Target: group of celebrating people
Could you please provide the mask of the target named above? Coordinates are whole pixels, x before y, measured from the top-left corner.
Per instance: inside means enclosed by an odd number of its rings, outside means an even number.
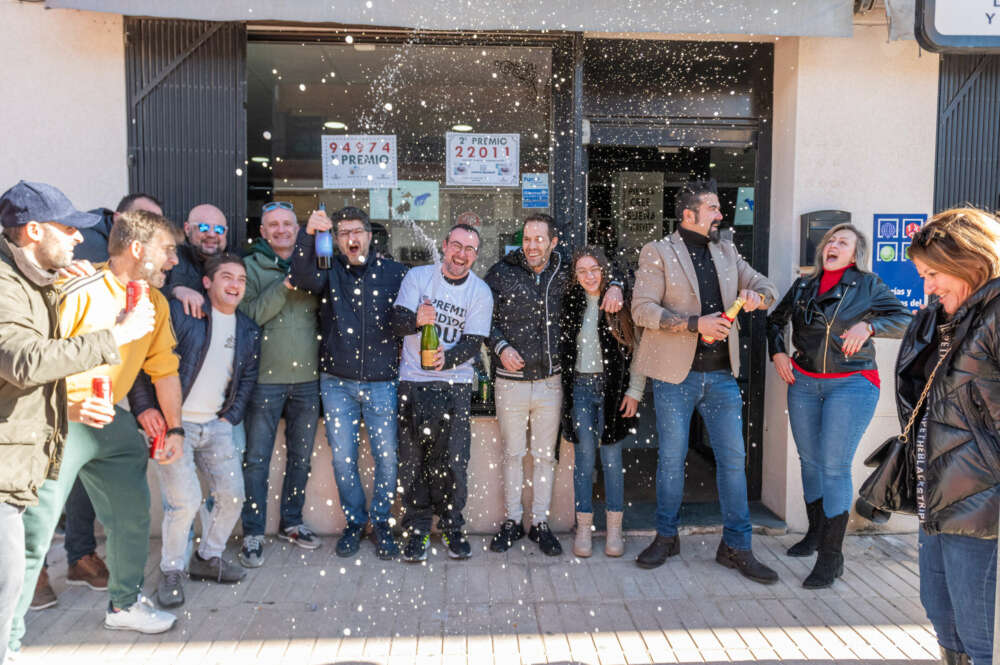
[[[522,222],[522,247],[501,258],[481,279],[471,270],[480,253],[478,229],[458,223],[441,240],[439,263],[409,268],[374,250],[369,216],[357,207],[313,211],[303,227],[291,202],[272,201],[262,208],[260,234],[243,257],[226,252],[227,219],[208,203],[192,208],[180,234],[148,193],[126,196],[115,211],[78,212],[54,186],[21,181],[0,197],[0,440],[4,456],[0,481],[0,652],[19,648],[27,609],[56,603],[44,569],[45,555],[65,506],[69,581],[110,591],[105,628],[158,633],[176,623],[171,609],[184,604],[184,577],[233,584],[264,563],[268,475],[280,419],[285,419],[286,462],[281,491],[278,537],[305,549],[321,546],[302,518],[316,426],[322,416],[346,526],[335,544],[338,556],[354,557],[368,532],[379,559],[426,560],[435,516],[447,556],[461,560],[473,555],[464,527],[474,374],[484,344],[491,354],[500,437],[505,518],[488,547],[503,553],[526,535],[548,556],[563,552],[548,522],[560,435],[574,444],[575,556],[593,555],[593,471],[599,457],[606,488],[606,556],[623,556],[624,471],[621,451],[650,379],[658,434],[656,537],[635,559],[641,568],[655,568],[680,552],[678,529],[691,417],[698,410],[713,448],[723,527],[715,561],[761,584],[775,583],[778,573],[753,556],[742,421],[739,322],[732,309],[767,311],[769,350],[778,375],[788,384],[788,412],[800,459],[809,529],[787,554],[817,557],[803,587],[828,588],[844,571],[842,547],[853,497],[851,462],[879,398],[873,337],[904,338],[895,374],[901,419],[920,422],[915,439],[920,531],[921,597],[949,662],[989,662],[1000,501],[1000,330],[1000,221],[979,209],[956,209],[936,215],[913,238],[910,254],[932,299],[914,318],[868,266],[868,241],[852,224],[836,225],[821,240],[812,272],[797,279],[784,297],[719,234],[722,213],[713,181],[690,181],[675,194],[676,231],[642,248],[634,275],[610,263],[600,247],[560,248],[559,227],[550,215],[532,214]],[[164,509],[157,608],[142,593],[150,521],[146,467],[154,458]],[[374,490],[368,503],[357,465],[363,419],[374,462]],[[330,263],[318,260],[315,235],[331,233],[339,252]],[[237,566],[222,556],[236,522],[243,523]],[[94,517],[107,530],[106,563],[95,554]],[[422,352],[420,331],[433,324],[440,346]],[[95,382],[109,379],[111,396],[93,392]],[[530,519],[525,520],[523,489],[531,488]],[[523,458],[532,455],[531,479],[523,478]],[[195,517],[201,521],[201,540],[191,537]],[[203,502],[199,471],[212,494]]]

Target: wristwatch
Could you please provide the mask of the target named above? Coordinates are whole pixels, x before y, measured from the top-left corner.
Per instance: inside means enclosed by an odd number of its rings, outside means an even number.
[[[687,326],[688,331],[692,333],[698,333],[698,322],[700,317],[696,315],[691,315],[693,316],[689,316]]]
[[[873,326],[870,322],[866,322],[867,327],[870,337],[874,337],[875,333],[875,330]]]

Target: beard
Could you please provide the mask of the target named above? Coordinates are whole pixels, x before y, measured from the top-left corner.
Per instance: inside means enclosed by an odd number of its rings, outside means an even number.
[[[165,281],[165,275],[162,271],[162,266],[158,268],[151,261],[145,260],[140,264],[139,279],[144,280],[151,286],[157,288],[162,288]]]
[[[55,232],[46,227],[44,239],[35,252],[36,261],[42,269],[53,272],[68,266],[73,262],[73,247],[66,245],[62,239],[58,237],[59,232]]]

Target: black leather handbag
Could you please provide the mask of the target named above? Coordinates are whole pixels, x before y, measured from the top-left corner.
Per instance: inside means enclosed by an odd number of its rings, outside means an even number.
[[[937,371],[947,356],[942,356],[933,369],[902,433],[888,439],[864,460],[864,465],[875,469],[859,488],[855,508],[860,515],[876,523],[888,522],[891,513],[917,514],[916,461],[915,445],[912,440],[915,421],[928,394]]]

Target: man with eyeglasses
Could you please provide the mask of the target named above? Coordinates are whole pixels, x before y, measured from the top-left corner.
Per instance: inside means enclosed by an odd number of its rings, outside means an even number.
[[[243,470],[246,498],[242,513],[243,543],[237,558],[244,567],[253,568],[263,565],[263,547],[269,491],[268,477],[279,421],[284,416],[286,459],[281,494],[278,537],[305,549],[317,549],[321,542],[303,522],[303,507],[317,423],[320,411],[318,362],[319,356],[318,297],[292,286],[288,275],[299,227],[292,203],[275,201],[263,205],[260,229],[261,237],[254,241],[245,259],[247,274],[245,297],[238,308],[253,319],[262,329],[261,351],[257,384],[251,395],[246,416],[247,446]]]
[[[396,486],[397,392],[399,341],[390,323],[391,313],[407,267],[397,262],[375,256],[371,249],[372,232],[367,213],[355,207],[345,207],[328,217],[325,211],[313,211],[304,230],[299,231],[292,257],[291,284],[321,298],[319,321],[322,337],[320,349],[320,388],[328,441],[331,446],[338,493],[347,524],[335,550],[340,557],[356,555],[369,515],[358,469],[359,429],[362,416],[366,424],[375,465],[374,488],[370,513],[377,556],[382,559],[392,559],[399,553],[389,522]],[[339,252],[330,269],[318,270],[315,252],[315,232],[333,231]]]
[[[192,208],[183,227],[187,242],[178,247],[178,264],[170,273],[163,290],[169,297],[181,301],[185,314],[199,318],[204,316],[203,308],[206,294],[202,285],[205,263],[208,259],[225,251],[227,244],[227,221],[222,211],[213,204],[201,204]]]
[[[393,311],[393,327],[403,341],[399,391],[399,486],[402,492],[404,545],[403,558],[410,563],[426,560],[433,515],[438,515],[442,538],[450,558],[463,560],[471,556],[471,547],[463,531],[471,432],[470,413],[474,376],[473,363],[490,331],[493,303],[492,293],[484,281],[470,271],[479,252],[480,234],[473,226],[458,224],[449,231],[442,244],[442,264],[413,267],[404,277]],[[421,330],[424,325],[436,326],[439,342],[433,370],[421,368]]]

